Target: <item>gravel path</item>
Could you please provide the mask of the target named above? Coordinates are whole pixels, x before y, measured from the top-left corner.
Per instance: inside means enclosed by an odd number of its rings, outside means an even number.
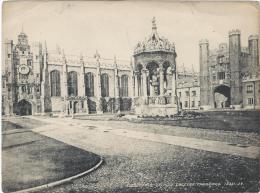
[[[93,193],[98,192],[103,193],[164,192],[190,193],[209,192],[215,192],[219,193],[228,192],[257,192],[259,177],[259,160],[208,152],[159,143],[128,138],[126,137],[113,135],[109,130],[102,130],[102,126],[114,128],[121,128],[145,130],[142,124],[141,125],[135,124],[135,128],[131,128],[123,123],[114,125],[113,122],[103,122],[70,120],[69,122],[68,129],[55,126],[55,124],[51,126],[46,131],[39,129],[38,131],[45,135],[54,137],[56,139],[65,142],[101,155],[105,158],[105,163],[101,168],[87,176],[77,180],[70,184],[66,184],[43,192],[52,193],[71,193],[88,192]]]

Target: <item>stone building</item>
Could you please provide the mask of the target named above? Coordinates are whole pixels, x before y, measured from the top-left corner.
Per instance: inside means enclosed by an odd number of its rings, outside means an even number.
[[[31,48],[28,42],[28,38],[26,34],[22,32],[18,35],[18,41],[15,45],[13,41],[7,40],[5,43],[4,65],[2,73],[3,88],[2,103],[2,114],[32,115],[51,113],[60,115],[98,113],[98,114],[108,112],[114,113],[124,111],[134,111],[138,114],[171,114],[176,113],[177,102],[176,91],[176,54],[174,44],[169,42],[167,39],[159,36],[157,30],[155,19],[153,19],[152,26],[152,32],[148,39],[138,43],[134,51],[134,62],[114,59],[102,59],[97,51],[93,58],[66,54],[59,49],[54,51],[48,50],[46,44],[37,43],[33,43]]]
[[[198,110],[200,107],[200,93],[199,76],[197,72],[196,74],[193,70],[192,72],[186,71],[183,67],[183,70],[179,72],[177,70],[177,95],[179,106],[180,109],[189,110]]]
[[[5,45],[4,64],[2,72],[2,113],[8,115],[15,114],[20,115],[41,114],[50,113],[62,115],[67,115],[76,113],[80,114],[111,112],[129,111],[131,107],[132,88],[128,85],[133,85],[132,78],[132,70],[130,62],[115,59],[102,59],[97,51],[94,58],[80,56],[67,55],[59,50],[51,51],[47,50],[47,46],[40,43],[33,43],[31,47],[28,43],[28,36],[23,32],[18,35],[18,41],[16,45],[12,41],[6,40]]]
[[[5,40],[4,45],[4,59],[2,71],[2,114],[9,115],[15,114],[20,115],[40,115],[48,113],[64,116],[74,114],[84,114],[95,113],[100,114],[108,112],[117,113],[124,111],[133,112],[137,114],[156,115],[167,115],[174,114],[180,109],[190,110],[218,108],[246,108],[255,109],[260,108],[260,74],[258,40],[258,36],[250,36],[247,48],[241,47],[239,30],[229,32],[229,45],[225,43],[220,44],[218,49],[210,50],[208,40],[200,40],[200,73],[188,72],[183,69],[179,71],[176,70],[176,56],[175,45],[165,38],[158,35],[155,19],[152,20],[152,33],[143,41],[138,42],[134,50],[133,57],[134,61],[119,60],[115,57],[111,59],[103,59],[98,52],[92,57],[66,54],[59,49],[53,51],[47,49],[47,44],[37,43],[29,44],[27,35],[22,31],[18,36],[18,40],[16,44],[11,40]]]
[[[223,108],[231,108],[235,109],[246,108],[260,108],[260,91],[259,87],[260,73],[259,59],[258,36],[254,35],[249,36],[248,41],[248,47],[242,47],[241,45],[240,30],[233,30],[229,32],[229,44],[225,43],[221,43],[218,49],[210,50],[208,40],[201,40],[199,45],[200,47],[200,100],[202,109]]]

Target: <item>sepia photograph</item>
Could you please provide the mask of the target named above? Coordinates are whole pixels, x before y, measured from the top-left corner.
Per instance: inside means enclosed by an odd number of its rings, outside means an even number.
[[[260,71],[259,48],[260,20],[260,3],[256,1],[138,1],[131,0],[119,1],[44,1],[14,0],[2,2],[1,107],[1,132],[2,136],[1,161],[1,191],[5,193],[171,193],[260,193]]]

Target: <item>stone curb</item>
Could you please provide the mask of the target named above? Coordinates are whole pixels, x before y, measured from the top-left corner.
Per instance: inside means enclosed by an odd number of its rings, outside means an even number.
[[[64,179],[57,181],[42,185],[31,188],[26,189],[13,192],[9,192],[12,193],[25,193],[39,191],[44,189],[53,187],[64,184],[64,183],[71,182],[71,181],[83,176],[90,173],[95,170],[102,164],[104,160],[103,157],[100,157],[100,160],[97,165],[96,165],[88,170],[81,173]]]

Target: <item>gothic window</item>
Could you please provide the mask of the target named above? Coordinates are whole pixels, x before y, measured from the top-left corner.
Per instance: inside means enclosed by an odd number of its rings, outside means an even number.
[[[68,73],[68,77],[67,80],[68,78],[67,84],[68,82],[68,96],[76,96],[78,95],[78,91],[77,87],[78,89],[77,76],[77,72],[73,71],[72,71]]]
[[[104,73],[106,74],[102,74],[101,77],[101,96],[104,97],[108,97],[109,95],[109,78],[108,74]]]
[[[60,72],[56,70],[52,70],[54,71],[51,71],[50,75],[51,87],[51,96],[59,96],[61,95],[60,82]]]
[[[225,78],[225,72],[218,72],[218,79],[220,80],[224,80]]]
[[[85,95],[89,97],[93,97],[94,95],[94,77],[93,73],[89,72],[90,73],[86,73],[85,76]]]
[[[247,90],[246,88],[247,93],[253,93],[253,85],[247,85]]]
[[[128,97],[128,76],[127,75],[123,75],[122,77],[121,75],[121,80],[120,95],[122,97]]]

